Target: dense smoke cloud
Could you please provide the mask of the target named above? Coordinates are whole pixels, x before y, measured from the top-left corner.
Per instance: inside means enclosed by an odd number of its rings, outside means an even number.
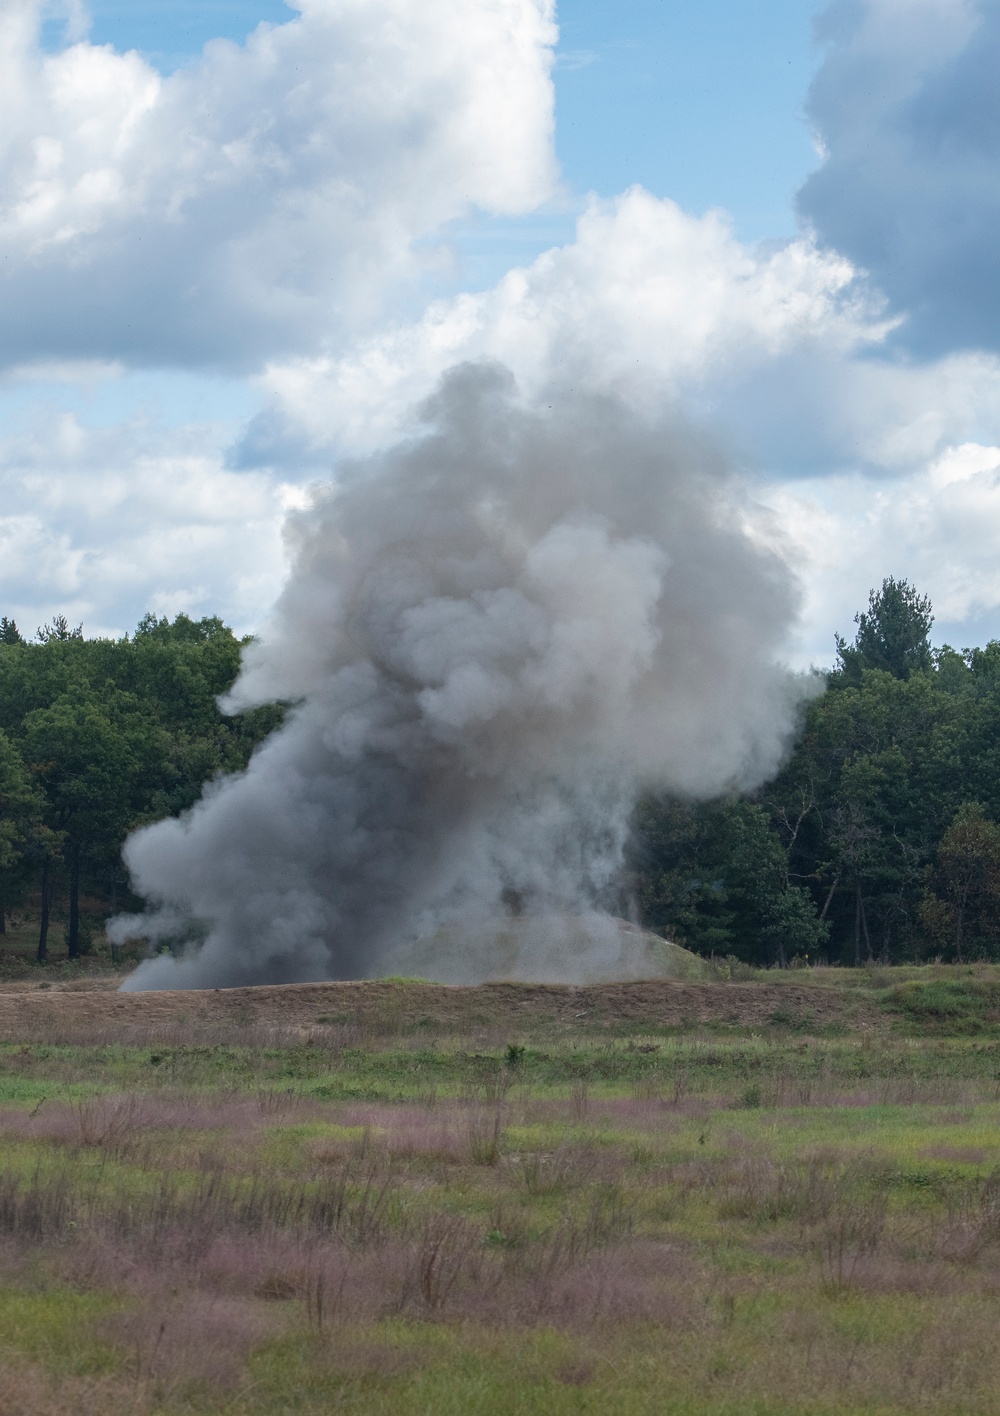
[[[613,901],[636,785],[651,781],[699,795],[760,781],[778,764],[806,686],[774,665],[796,601],[786,568],[746,530],[746,507],[721,458],[698,435],[676,424],[652,426],[613,400],[564,394],[529,409],[504,368],[480,364],[453,369],[424,410],[425,430],[411,441],[350,468],[291,523],[293,571],[264,640],[250,650],[229,704],[236,709],[279,698],[296,702],[285,726],[258,751],[245,774],[214,784],[187,818],[161,822],[131,837],[125,852],[137,891],[151,902],[149,915],[117,921],[115,931],[188,946],[180,961],[162,954],[139,967],[131,988],[212,986],[370,975],[405,960],[407,939],[479,925],[510,910],[532,918],[588,914]],[[580,973],[569,955],[558,966],[564,978]]]

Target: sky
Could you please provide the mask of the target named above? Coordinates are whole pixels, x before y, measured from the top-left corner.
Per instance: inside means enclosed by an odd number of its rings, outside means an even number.
[[[286,574],[282,521],[351,458],[379,451],[413,426],[414,411],[450,366],[472,358],[505,361],[527,400],[542,403],[564,386],[617,396],[651,419],[669,408],[709,431],[747,480],[746,521],[796,569],[803,609],[785,649],[790,662],[823,664],[884,575],[906,576],[934,601],[936,641],[970,646],[1000,634],[1000,117],[998,0],[635,0],[624,6],[595,0],[521,0],[233,0],[2,0],[0,33],[0,608],[29,630],[60,612],[92,634],[125,632],[146,612],[220,614],[244,632],[263,624]]]

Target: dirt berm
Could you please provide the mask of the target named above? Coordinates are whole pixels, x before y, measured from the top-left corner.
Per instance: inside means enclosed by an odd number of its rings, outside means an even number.
[[[157,1030],[189,1027],[201,1034],[214,1025],[272,1026],[310,1029],[325,1025],[355,1025],[367,1031],[399,1033],[423,1027],[450,1032],[517,1030],[542,1027],[600,1029],[728,1024],[742,1027],[781,1026],[802,1030],[879,1026],[886,1020],[868,1001],[825,986],[757,983],[689,983],[662,980],[581,986],[509,983],[459,986],[377,980],[345,983],[315,983],[199,991],[117,993],[107,980],[40,987],[36,984],[0,984],[0,1039],[16,1039],[25,1035],[70,1036],[94,1030],[112,1039],[117,1031],[155,1035]]]

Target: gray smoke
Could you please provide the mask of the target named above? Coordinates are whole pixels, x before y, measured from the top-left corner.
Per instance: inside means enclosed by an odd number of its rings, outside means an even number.
[[[759,782],[778,765],[808,685],[774,662],[796,604],[789,573],[746,529],[746,506],[721,457],[698,435],[673,422],[652,427],[615,400],[568,394],[538,408],[524,406],[506,369],[483,364],[454,368],[424,410],[422,434],[382,455],[351,465],[289,525],[293,569],[264,640],[251,646],[226,706],[233,711],[277,699],[295,703],[284,726],[257,751],[245,773],[211,784],[191,813],[133,834],[124,852],[137,892],[150,902],[147,914],[113,922],[116,937],[140,936],[175,948],[143,963],[125,987],[136,989],[215,986],[371,976],[406,964],[408,940],[469,939],[463,977],[490,976],[484,922],[513,913],[529,919],[592,917],[613,900],[636,791],[650,783],[701,796]],[[570,980],[583,971],[571,940],[551,969]]]

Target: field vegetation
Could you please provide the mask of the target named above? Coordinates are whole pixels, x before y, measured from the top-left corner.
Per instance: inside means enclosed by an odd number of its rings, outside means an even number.
[[[56,1413],[456,1413],[702,1413],[993,1412],[1000,1371],[1000,983],[994,967],[801,971],[699,985],[624,985],[615,990],[445,989],[409,982],[128,998],[70,983],[8,984],[0,1038],[0,1412],[28,1416]],[[715,1002],[716,1021],[657,1024],[657,1004],[690,989]]]

